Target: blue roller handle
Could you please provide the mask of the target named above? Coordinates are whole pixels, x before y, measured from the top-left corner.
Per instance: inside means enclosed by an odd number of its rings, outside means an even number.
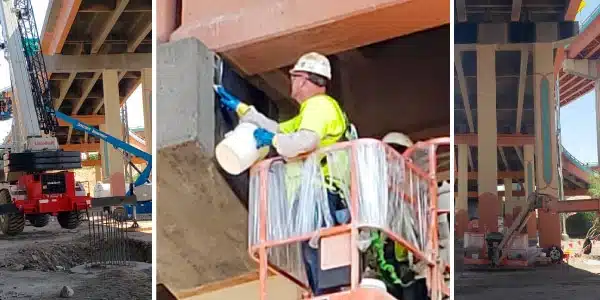
[[[215,91],[221,98],[221,103],[226,107],[232,111],[235,111],[241,102],[239,99],[232,95],[224,89],[222,85],[213,85],[213,87]]]

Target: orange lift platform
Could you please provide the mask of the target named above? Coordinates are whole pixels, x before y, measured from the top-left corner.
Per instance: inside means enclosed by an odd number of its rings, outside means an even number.
[[[449,282],[450,270],[449,257],[440,254],[438,224],[440,216],[447,217],[450,211],[438,209],[438,182],[436,178],[437,162],[436,152],[438,147],[450,145],[450,138],[438,138],[416,144],[401,154],[380,141],[373,139],[361,139],[336,144],[322,149],[296,160],[285,161],[280,157],[265,160],[253,166],[250,172],[249,225],[249,254],[259,264],[260,290],[260,299],[265,300],[268,294],[267,277],[272,272],[285,277],[305,290],[303,299],[324,300],[347,300],[351,299],[372,300],[396,299],[384,288],[377,288],[364,277],[364,262],[363,257],[365,232],[378,231],[407,249],[415,267],[420,266],[420,273],[426,280],[428,293],[433,300],[446,299],[450,296]],[[328,179],[323,177],[320,167],[327,163],[330,176],[349,183],[338,187],[346,197],[349,210],[349,220],[341,225],[321,224],[314,215],[328,217],[326,187]],[[308,245],[319,252],[321,272],[338,272],[335,278],[339,281],[333,292],[318,296],[312,295],[307,278],[307,270],[303,261],[303,245]]]

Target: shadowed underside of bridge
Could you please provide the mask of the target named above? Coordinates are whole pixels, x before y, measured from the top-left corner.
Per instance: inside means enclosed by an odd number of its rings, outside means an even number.
[[[534,120],[534,85],[533,48],[514,43],[512,47],[499,48],[495,53],[497,129],[499,139],[497,151],[498,174],[498,184],[502,185],[502,178],[512,178],[514,182],[524,184],[524,151],[523,147],[524,143],[534,144],[535,125]],[[455,13],[457,22],[490,23],[507,23],[527,20],[531,22],[559,22],[573,20],[580,1],[546,0],[508,0],[496,1],[492,4],[484,4],[480,1],[472,0],[456,0]],[[474,175],[469,177],[469,191],[475,196],[477,192],[478,151],[477,142],[478,123],[477,104],[477,53],[474,49],[465,51],[456,51],[454,77],[455,82],[454,103],[455,132],[457,135],[456,144],[469,142],[468,171]],[[587,187],[589,173],[580,166],[567,154],[562,156],[565,193],[583,192]]]
[[[151,69],[152,33],[152,0],[52,0],[49,5],[41,38],[43,52],[46,56],[46,63],[50,76],[50,82],[54,107],[60,111],[97,128],[104,123],[104,105],[102,67],[106,65],[117,65],[120,70],[118,74],[119,81],[118,86],[121,105],[141,83],[141,65]],[[85,152],[95,152],[99,150],[99,140],[89,137],[81,131],[74,130],[63,122],[55,134],[63,148]],[[110,55],[120,54],[119,61]]]

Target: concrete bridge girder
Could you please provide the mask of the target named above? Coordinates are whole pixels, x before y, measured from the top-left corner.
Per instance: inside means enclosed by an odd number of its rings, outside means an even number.
[[[563,71],[568,74],[570,74],[592,80],[596,81],[600,76],[600,64],[598,60],[584,59],[565,59],[562,65]]]

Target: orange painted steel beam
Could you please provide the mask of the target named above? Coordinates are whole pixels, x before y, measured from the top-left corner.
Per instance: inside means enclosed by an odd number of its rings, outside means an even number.
[[[587,199],[583,200],[574,200],[556,201],[552,203],[551,210],[559,213],[574,212],[599,211],[600,211],[600,199]]]
[[[522,171],[500,171],[498,172],[497,173],[497,178],[499,179],[508,178],[519,179],[524,178],[524,172]],[[469,180],[477,180],[478,178],[478,172],[469,172],[467,176]],[[455,172],[455,177],[457,177],[459,172]]]
[[[533,135],[515,134],[499,134],[497,138],[497,146],[519,146],[533,144],[535,143],[535,138]],[[455,134],[454,143],[457,144],[466,144],[470,146],[478,146],[478,141],[477,134]]]
[[[89,167],[100,166],[101,164],[101,160],[99,159],[95,159],[97,160],[83,160],[82,162],[82,166],[85,167]],[[147,162],[142,159],[137,157],[133,157],[131,161],[135,164],[147,164],[145,163]]]
[[[573,189],[575,190],[567,189],[569,190],[564,190],[564,195],[567,196],[588,196],[588,191],[584,189]],[[525,192],[523,191],[512,191],[512,196],[517,197],[523,197],[525,196]],[[479,193],[475,191],[472,191],[468,192],[468,197],[472,198],[476,198],[479,197]],[[505,196],[505,191],[497,191],[497,193],[498,197],[502,197]],[[455,192],[455,196],[458,196],[457,192]],[[576,201],[574,200],[567,200],[570,201]]]
[[[256,1],[236,0],[211,2],[208,6],[205,1],[189,0],[182,0],[182,24],[170,37],[171,41],[189,37],[195,37],[204,43],[209,49],[221,53],[236,65],[247,75],[252,75],[265,72],[292,64],[301,54],[311,51],[317,51],[327,55],[363,46],[396,37],[449,24],[450,2],[441,0],[366,0],[325,1],[319,0],[287,1],[265,0]]]
[[[60,9],[54,25],[53,31],[49,32],[47,31],[43,33],[42,45],[42,52],[46,55],[53,55],[61,52],[67,37],[81,4],[82,0],[58,0],[52,5],[60,5]]]
[[[91,152],[99,152],[100,147],[100,143],[90,143],[86,144],[70,144],[60,145],[60,148],[65,151],[70,151]]]
[[[589,179],[590,175],[589,173],[581,169],[577,166],[574,164],[570,162],[569,158],[563,155],[562,160],[563,164],[563,168],[570,173],[580,179],[588,183],[589,183]]]
[[[566,50],[567,58],[572,58],[570,59],[576,58],[577,55],[589,45],[592,41],[600,36],[600,18],[596,17],[587,27],[583,32],[578,35],[576,39],[572,42]]]
[[[172,33],[176,29],[177,9],[177,1],[173,0],[156,0],[156,13],[157,39],[159,43],[163,43],[168,42]]]
[[[105,116],[103,115],[73,115],[69,116],[84,123],[91,126],[98,126],[105,123]],[[59,126],[70,126],[70,124],[61,119],[59,119],[58,118]]]
[[[567,2],[569,2],[569,6],[567,8],[565,15],[565,21],[571,21],[575,20],[577,14],[582,0],[571,0]]]

